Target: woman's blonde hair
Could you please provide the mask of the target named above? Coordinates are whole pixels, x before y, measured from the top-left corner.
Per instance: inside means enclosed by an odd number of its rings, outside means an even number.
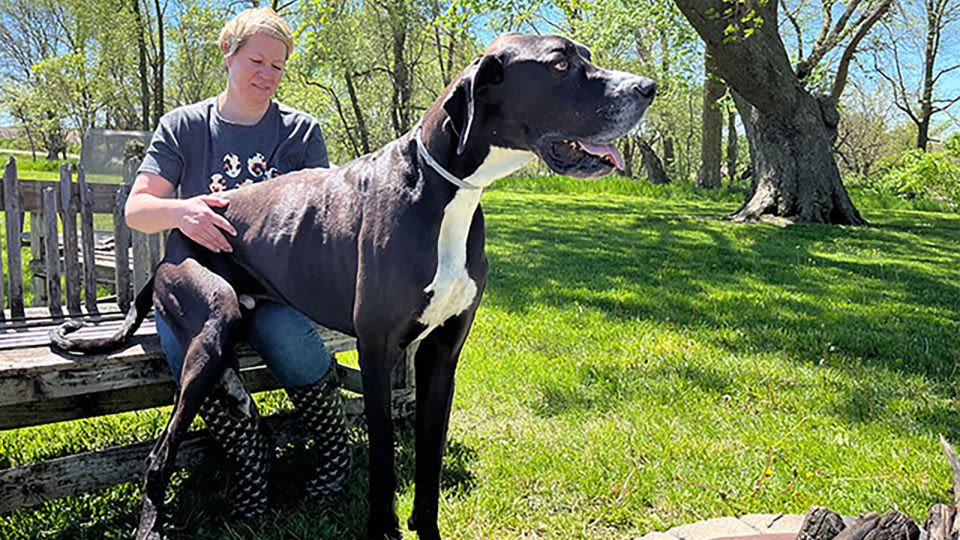
[[[224,25],[219,35],[218,42],[224,53],[225,58],[231,57],[239,50],[250,36],[259,33],[264,33],[282,42],[286,48],[288,59],[293,48],[293,33],[286,21],[282,18],[270,7],[263,8],[250,8],[242,11]]]

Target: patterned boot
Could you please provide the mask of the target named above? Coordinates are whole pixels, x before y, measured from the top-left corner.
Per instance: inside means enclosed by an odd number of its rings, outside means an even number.
[[[330,373],[317,382],[306,386],[285,388],[303,424],[311,435],[313,442],[313,449],[319,461],[316,476],[308,481],[306,488],[309,496],[324,505],[332,505],[345,492],[350,474],[352,460],[342,400],[334,367]]]
[[[199,414],[206,424],[209,433],[221,448],[234,469],[232,485],[229,489],[230,507],[228,517],[232,520],[247,520],[257,518],[267,512],[267,475],[273,455],[272,446],[260,430],[259,422],[260,418],[255,402],[243,390],[245,398],[239,407],[231,396],[215,395],[207,397],[200,409]]]

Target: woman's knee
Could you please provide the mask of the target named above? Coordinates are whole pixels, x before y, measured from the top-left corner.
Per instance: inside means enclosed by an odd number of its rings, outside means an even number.
[[[308,385],[317,381],[327,373],[332,365],[333,361],[312,321],[300,312],[286,305],[269,303],[258,306],[250,316],[250,343],[259,353],[271,371],[283,385],[288,387]]]

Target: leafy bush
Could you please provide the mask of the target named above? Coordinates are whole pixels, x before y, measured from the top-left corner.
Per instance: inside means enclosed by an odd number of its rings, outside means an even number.
[[[960,206],[960,160],[949,153],[935,152],[925,152],[916,148],[902,153],[894,163],[889,166],[884,174],[877,179],[873,189],[907,198],[928,198],[947,202],[955,209]]]
[[[60,160],[48,160],[41,158],[34,160],[28,156],[18,154],[13,156],[17,160],[16,162],[18,171],[33,171],[56,172],[60,170],[60,165],[64,162]],[[5,166],[10,155],[0,155]],[[67,161],[76,167],[77,159],[68,159]]]

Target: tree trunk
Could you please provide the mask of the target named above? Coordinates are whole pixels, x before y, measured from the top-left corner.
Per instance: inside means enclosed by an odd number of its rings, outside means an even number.
[[[696,185],[701,188],[716,189],[722,186],[720,169],[722,154],[722,134],[723,120],[719,102],[726,92],[726,86],[715,73],[709,46],[704,55],[704,67],[705,77],[703,89],[702,126],[701,151],[701,163],[697,175]]]
[[[624,159],[624,168],[622,172],[622,175],[629,178],[633,178],[634,152],[634,144],[633,137],[625,137],[623,141],[622,155]]]
[[[800,100],[792,118],[783,119],[764,114],[734,92],[737,108],[741,111],[753,167],[750,189],[743,205],[729,217],[736,221],[753,222],[764,216],[775,216],[794,222],[863,225],[867,224],[852,203],[840,180],[839,172],[832,154],[831,137],[825,124],[819,103],[812,95]]]
[[[937,9],[932,9],[928,3],[927,12],[927,31],[925,43],[923,84],[922,89],[918,127],[917,148],[926,151],[929,140],[930,119],[933,114],[933,88],[935,84],[934,69],[940,41],[938,20],[940,15]]]
[[[349,69],[344,72],[344,78],[354,115],[357,122],[357,129],[363,154],[367,154],[371,152],[369,132],[366,123],[362,108],[359,103],[355,85]]]
[[[717,70],[732,90],[744,123],[754,169],[750,189],[743,205],[729,217],[734,220],[752,222],[766,216],[779,217],[788,221],[861,225],[867,224],[852,203],[842,183],[832,150],[831,138],[835,132],[835,108],[821,107],[819,100],[802,87],[793,70],[778,32],[777,13],[779,2],[763,2],[748,0],[743,4],[755,11],[764,23],[754,26],[749,36],[729,36],[727,19],[714,16],[730,5],[722,0],[676,0],[676,4],[714,54]]]
[[[140,9],[140,0],[132,0],[131,5],[138,29],[137,36],[138,51],[139,57],[138,71],[140,82],[141,126],[141,130],[145,131],[149,131],[150,127],[150,95],[148,78],[146,45],[144,34],[147,30],[144,24]]]
[[[665,135],[663,139],[663,162],[666,167],[672,167],[676,160],[675,145],[673,138]]]
[[[165,53],[164,22],[164,15],[161,5],[160,0],[154,0],[157,19],[157,33],[158,31],[157,45],[158,51],[156,65],[154,68],[154,84],[153,95],[154,99],[153,110],[153,126],[158,126],[160,119],[164,112],[164,75]]]
[[[728,185],[732,188],[734,184],[737,174],[736,175],[738,156],[738,137],[736,127],[736,111],[732,108],[727,111],[728,129],[727,154],[727,165]]]
[[[660,159],[650,145],[645,141],[640,138],[637,142],[637,147],[641,155],[642,164],[648,181],[654,184],[663,184],[671,182]]]

